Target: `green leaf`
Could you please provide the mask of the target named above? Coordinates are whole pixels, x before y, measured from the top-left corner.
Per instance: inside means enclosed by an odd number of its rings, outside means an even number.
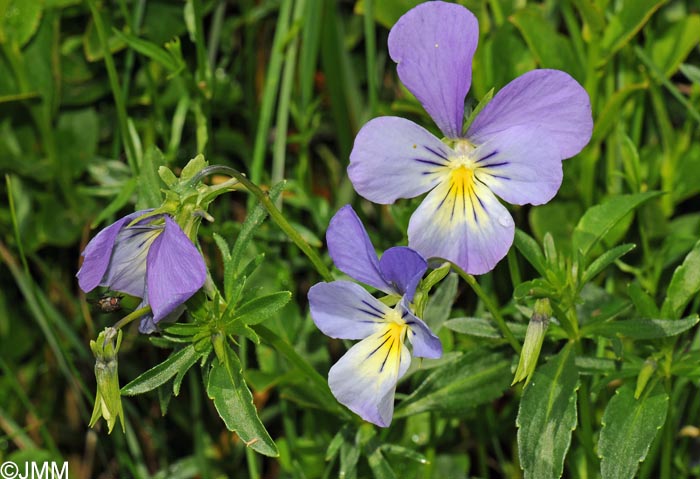
[[[247,446],[264,455],[274,457],[278,456],[278,451],[276,446],[260,419],[254,404],[252,394],[243,377],[241,364],[235,352],[229,347],[224,346],[225,357],[221,359],[217,353],[218,360],[214,361],[208,377],[207,394],[213,401],[217,411],[228,429],[237,433]]]
[[[525,479],[541,479],[558,478],[562,476],[564,459],[570,446],[572,431],[576,428],[577,414],[576,408],[578,375],[573,347],[570,342],[560,352],[537,370],[528,386],[526,386],[520,404],[517,418],[519,455],[521,466],[525,472]]]
[[[183,69],[185,65],[178,62],[174,56],[168,51],[154,43],[140,38],[128,33],[123,32],[113,27],[113,32],[130,47],[138,52],[163,66],[167,70],[172,74],[177,73]]]
[[[664,424],[668,409],[669,396],[658,387],[650,393],[636,401],[632,386],[628,384],[621,387],[617,390],[615,395],[609,402],[603,415],[602,421],[603,425],[598,444],[598,452],[601,459],[601,471],[603,479],[622,479],[634,477],[640,462],[644,460],[658,431]]]
[[[620,222],[629,214],[646,201],[661,195],[661,192],[651,191],[649,192],[612,197],[603,203],[589,208],[580,220],[574,231],[572,240],[575,250],[580,250],[584,256],[588,255],[593,247],[603,238]]]
[[[33,1],[21,0],[10,0],[3,5],[0,5],[0,43],[10,42],[21,48],[28,42],[29,42],[38,29],[42,15],[42,2],[38,0]]]
[[[678,20],[671,25],[667,32],[662,36],[654,39],[650,46],[651,52],[650,57],[664,73],[668,77],[674,74],[689,54],[700,42],[700,15],[692,14]]]
[[[624,244],[607,251],[592,262],[584,272],[581,281],[582,284],[586,284],[593,279],[606,268],[615,261],[621,257],[634,249],[637,246],[633,244]]]
[[[400,403],[394,415],[396,418],[409,416],[426,411],[435,411],[450,415],[462,415],[476,406],[490,401],[500,396],[509,385],[510,379],[510,361],[502,352],[485,349],[473,349],[467,353],[461,355],[455,360],[433,370],[413,393]]]
[[[509,20],[517,27],[542,68],[553,68],[565,70],[570,73],[576,78],[582,78],[582,68],[575,54],[570,40],[557,32],[552,22],[544,17],[544,10],[541,6],[529,5],[517,11]]]
[[[656,10],[657,10],[668,0],[627,0],[619,3],[619,10],[610,19],[601,41],[601,46],[607,53],[607,57],[603,63],[606,63],[612,55],[625,46],[646,23]]]
[[[520,229],[516,229],[515,234],[514,243],[517,249],[536,270],[541,276],[545,277],[547,269],[545,257],[537,241]]]
[[[500,331],[494,326],[492,322],[484,318],[466,317],[460,317],[447,320],[444,324],[446,328],[459,333],[477,337],[497,339],[502,339],[503,337]],[[517,337],[524,338],[527,326],[520,323],[506,322],[512,333]]]
[[[457,293],[459,279],[455,273],[450,273],[439,285],[429,300],[424,313],[423,318],[428,325],[435,331],[440,329],[449,316]]]
[[[616,91],[608,98],[601,112],[597,117],[592,135],[592,143],[596,143],[606,138],[613,129],[615,125],[619,124],[621,110],[629,98],[635,93],[648,88],[648,83],[635,83],[627,85]]]
[[[291,298],[291,292],[287,291],[273,293],[268,295],[258,297],[244,304],[236,310],[235,317],[245,323],[251,325],[258,324],[269,317],[287,304]]]
[[[373,9],[374,19],[386,28],[389,29],[394,25],[399,18],[409,10],[421,3],[421,0],[394,0],[390,1],[385,1],[373,2]],[[364,0],[358,0],[354,8],[354,13],[358,15],[364,15]]]
[[[642,289],[638,282],[628,284],[628,293],[632,302],[637,310],[640,317],[660,317],[661,313],[654,300],[649,294]]]
[[[162,152],[155,146],[151,146],[146,152],[143,158],[138,178],[138,193],[137,210],[159,207],[163,200],[161,192],[162,184],[158,171],[161,166],[164,166],[165,162]]]
[[[245,251],[251,240],[256,229],[262,224],[268,213],[262,205],[258,204],[245,220],[231,252],[231,269],[237,273],[240,262]],[[274,202],[280,195],[284,187],[285,182],[280,182],[272,187],[269,193],[270,199]],[[228,288],[224,288],[227,290],[226,296],[227,298],[231,295],[229,289],[233,287],[231,283]]]
[[[469,127],[478,115],[486,106],[490,102],[493,97],[494,93],[494,88],[491,88],[481,99],[474,109],[470,112],[466,122],[464,123],[463,131],[468,131]]]
[[[680,266],[676,268],[670,283],[667,289],[666,298],[662,307],[662,315],[676,318],[681,315],[686,305],[693,299],[700,289],[700,241],[698,241]]]
[[[640,340],[656,339],[675,336],[688,330],[697,324],[700,320],[699,316],[695,315],[687,318],[674,320],[656,319],[633,319],[596,323],[584,326],[581,331],[582,336],[590,337],[598,335],[608,337],[622,336]]]
[[[199,354],[192,344],[172,354],[163,362],[143,373],[123,387],[121,389],[121,395],[132,396],[150,391],[164,384],[174,376],[182,369],[188,369],[193,364],[192,359],[197,358]]]

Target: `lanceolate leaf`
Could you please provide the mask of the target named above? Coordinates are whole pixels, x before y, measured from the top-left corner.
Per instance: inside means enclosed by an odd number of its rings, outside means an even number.
[[[577,419],[576,404],[576,393],[578,381],[578,373],[575,363],[575,356],[572,345],[568,344],[561,352],[536,371],[530,383],[525,389],[521,400],[517,419],[519,455],[521,466],[524,470],[526,479],[541,479],[558,478],[562,476],[564,459],[570,446],[572,432],[575,428]]]
[[[252,395],[243,377],[241,364],[236,354],[228,346],[224,346],[225,356],[221,359],[217,353],[217,358],[213,363],[208,379],[207,390],[208,396],[212,399],[219,414],[229,430],[236,432],[248,447],[264,455],[276,457],[278,453],[277,447],[261,422],[254,404]]]
[[[190,345],[172,354],[163,362],[143,373],[122,388],[120,394],[130,396],[144,393],[152,390],[164,384],[181,370],[185,370],[192,366],[200,354],[193,345]]]
[[[611,337],[622,336],[640,340],[664,338],[674,336],[686,331],[696,325],[700,320],[699,316],[695,315],[687,318],[676,320],[652,319],[636,319],[602,322],[604,323],[595,323],[583,328],[581,334],[586,337],[597,335]]]
[[[662,307],[662,314],[675,318],[680,316],[686,306],[700,290],[700,241],[698,241],[682,263],[674,272],[671,282],[668,287],[666,298]]]
[[[621,257],[635,248],[635,244],[624,244],[607,251],[592,262],[585,271],[582,278],[581,283],[585,284],[592,280],[608,266]]]
[[[668,408],[668,395],[658,387],[642,397],[637,401],[634,397],[634,388],[630,385],[626,385],[619,388],[614,396],[609,402],[602,419],[603,426],[598,443],[598,451],[601,458],[601,470],[603,479],[622,479],[634,477],[640,462],[646,457],[648,450],[658,431],[664,424]]]
[[[257,324],[263,321],[288,303],[291,297],[291,293],[287,291],[282,291],[255,298],[242,305],[235,313],[235,317],[247,324]]]
[[[574,250],[580,250],[585,257],[597,243],[603,238],[628,214],[642,204],[650,199],[660,195],[660,192],[652,191],[643,193],[627,195],[622,195],[614,197],[601,204],[588,209],[580,220],[573,233],[573,242]]]
[[[439,411],[448,415],[461,415],[476,406],[490,401],[500,396],[510,383],[510,361],[501,352],[484,349],[472,349],[471,351],[460,356],[454,361],[435,369],[417,389],[399,405],[393,416],[398,417],[403,417],[426,411]]]

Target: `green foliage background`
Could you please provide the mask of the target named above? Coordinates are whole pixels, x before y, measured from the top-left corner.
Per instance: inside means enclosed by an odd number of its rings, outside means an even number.
[[[128,432],[87,429],[95,388],[88,340],[120,317],[96,312],[93,295],[80,294],[75,277],[81,251],[95,232],[126,212],[159,204],[157,166],[179,168],[200,152],[212,163],[234,166],[266,189],[285,178],[288,184],[277,204],[312,246],[322,251],[325,228],[338,207],[351,202],[362,215],[378,250],[406,242],[405,231],[415,201],[380,208],[357,197],[344,173],[355,134],[365,121],[382,114],[406,116],[436,130],[422,108],[398,81],[386,47],[388,29],[416,0],[249,0],[86,0],[0,0],[0,275],[0,460],[68,460],[72,477],[456,478],[461,477],[633,477],[642,458],[639,477],[685,478],[700,475],[699,337],[696,329],[700,284],[700,6],[691,0],[462,1],[480,20],[480,42],[475,56],[469,106],[532,68],[558,68],[572,74],[590,93],[595,127],[591,142],[580,155],[565,162],[564,183],[554,201],[540,207],[510,207],[519,229],[516,246],[493,272],[478,278],[483,297],[451,274],[432,295],[425,317],[445,344],[445,359],[414,366],[400,386],[394,425],[385,431],[359,423],[309,382],[314,369],[324,376],[346,345],[323,337],[309,318],[305,292],[321,277],[274,223],[264,222],[245,251],[246,260],[265,253],[260,269],[247,281],[244,297],[291,290],[293,299],[264,323],[273,334],[257,344],[242,338],[236,348],[261,419],[280,450],[277,459],[255,455],[220,419],[196,367],[183,380],[179,396],[170,401],[166,390],[123,399]],[[551,297],[562,323],[551,325],[531,387],[508,386],[517,360],[492,322],[495,309],[521,341],[535,297]],[[210,211],[217,221],[203,225],[202,247],[214,277],[225,274],[213,232],[233,243],[256,199],[241,192],[220,198]],[[122,385],[169,357],[163,343],[127,329],[119,356]],[[539,443],[552,423],[558,425],[553,446]],[[536,388],[545,388],[552,406],[544,409]]]

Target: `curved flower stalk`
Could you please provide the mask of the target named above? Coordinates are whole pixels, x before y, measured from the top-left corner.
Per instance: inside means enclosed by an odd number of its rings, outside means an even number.
[[[139,329],[142,333],[150,333],[156,330],[157,323],[170,315],[175,318],[181,314],[183,305],[204,284],[206,277],[206,267],[201,254],[175,221],[167,214],[148,216],[151,210],[143,210],[127,215],[101,231],[90,241],[82,254],[84,261],[77,275],[80,288],[86,293],[99,286],[105,286],[112,290],[143,298],[140,307],[150,305],[151,312],[142,318]]]
[[[478,23],[474,15],[463,6],[432,0],[415,7],[400,18],[389,34],[389,54],[396,63],[399,77],[426,109],[446,138],[442,141],[417,124],[399,117],[379,117],[368,122],[357,135],[350,158],[349,177],[360,195],[376,203],[390,204],[401,198],[410,198],[429,192],[412,216],[408,228],[409,245],[427,258],[438,257],[452,261],[470,274],[480,274],[490,271],[506,254],[514,239],[514,221],[497,197],[516,205],[546,203],[557,193],[562,181],[562,160],[577,154],[590,140],[592,129],[590,101],[586,91],[566,73],[556,70],[534,70],[517,78],[500,90],[476,117],[467,131],[463,133],[464,102],[471,83],[471,64],[478,40]]]
[[[410,354],[405,344],[406,336],[412,344],[414,356],[438,359],[442,354],[442,344],[426,324],[412,312],[410,304],[420,280],[427,268],[427,263],[418,253],[407,247],[390,248],[378,259],[367,233],[353,209],[349,205],[340,209],[332,219],[326,235],[329,252],[337,268],[357,280],[400,298],[393,308],[380,301],[356,283],[341,280],[313,285],[308,294],[312,318],[321,331],[330,337],[345,339],[361,339],[330,369],[328,378],[331,391],[340,402],[369,422],[384,427],[390,426],[393,413],[396,384],[410,365]]]

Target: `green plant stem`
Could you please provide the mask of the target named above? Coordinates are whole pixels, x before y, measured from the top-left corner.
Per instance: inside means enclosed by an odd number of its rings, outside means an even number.
[[[289,116],[291,96],[293,87],[296,69],[299,40],[298,33],[288,46],[285,56],[282,80],[279,97],[275,131],[275,138],[273,148],[273,161],[271,175],[271,183],[275,184],[284,179]],[[305,6],[305,0],[297,0],[294,10],[293,21],[294,24],[301,21]],[[276,208],[281,209],[282,203],[281,195],[276,202]]]
[[[211,174],[215,172],[225,173],[235,178],[251,193],[256,197],[267,211],[272,219],[309,259],[322,277],[324,281],[333,281],[334,279],[330,271],[316,251],[312,248],[286,219],[272,201],[268,195],[242,173],[235,169],[227,166],[216,165],[204,169],[196,178],[197,180],[207,174]]]
[[[8,201],[13,228],[15,235],[15,239],[17,243],[17,247],[24,271],[27,277],[30,273],[24,250],[18,223],[14,201],[14,190],[12,184],[12,179],[10,175],[6,174],[5,176],[7,188]]]
[[[101,46],[108,75],[115,103],[120,131],[125,147],[128,162],[133,175],[137,175],[139,171],[139,167],[137,160],[136,150],[129,133],[128,122],[128,118],[125,105],[125,100],[119,83],[118,74],[110,50],[106,31],[96,4],[95,0],[87,0],[90,9]]]
[[[370,109],[370,116],[373,117],[377,112],[378,95],[377,88],[376,55],[376,37],[374,25],[374,11],[373,0],[365,0],[364,5],[364,26],[365,48],[367,79],[368,98]]]
[[[252,181],[258,184],[261,180],[264,163],[267,139],[272,119],[272,113],[277,94],[283,60],[283,47],[286,40],[292,8],[292,0],[283,0],[279,12],[267,71],[258,121],[254,145],[252,162],[249,168]],[[251,202],[248,207],[253,207]]]
[[[118,330],[124,327],[136,319],[152,311],[150,306],[146,306],[136,310],[132,312],[117,322],[113,327]]]
[[[506,323],[497,306],[481,287],[473,276],[467,273],[459,267],[453,264],[453,267],[459,275],[461,277],[466,281],[475,293],[484,303],[484,304],[491,314],[497,326],[505,338],[518,355],[521,351],[521,346]]]

